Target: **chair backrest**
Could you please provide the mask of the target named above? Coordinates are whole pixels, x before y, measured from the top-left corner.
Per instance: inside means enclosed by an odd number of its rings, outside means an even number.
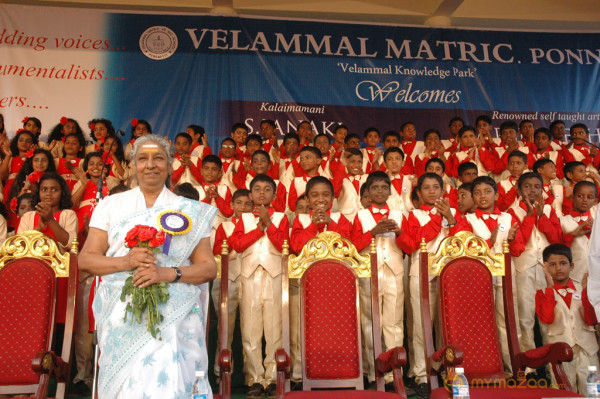
[[[425,244],[421,248],[421,306],[423,318],[426,358],[428,363],[428,375],[434,387],[437,386],[430,362],[434,351],[432,337],[432,321],[429,309],[431,301],[429,290],[429,281],[431,277],[438,278],[437,284],[438,300],[436,304],[439,315],[443,346],[453,345],[461,349],[464,357],[462,365],[468,379],[483,378],[490,382],[496,382],[504,379],[504,371],[498,334],[495,309],[493,277],[500,277],[504,281],[506,261],[511,262],[506,244],[504,253],[494,254],[483,239],[469,232],[464,231],[444,239],[435,253],[428,253]]]
[[[347,388],[363,389],[362,360],[359,294],[359,279],[376,276],[376,252],[373,244],[369,255],[361,255],[350,241],[333,232],[324,232],[307,242],[300,254],[288,258],[285,245],[283,261],[284,275],[282,280],[283,292],[283,337],[284,347],[289,354],[289,314],[288,310],[289,286],[288,278],[300,278],[300,304],[301,308],[300,335],[302,346],[303,385],[305,390],[316,388]],[[379,321],[378,300],[372,302],[374,347],[375,357],[381,353],[381,335]],[[371,283],[372,297],[377,298],[377,286]]]
[[[0,248],[0,324],[0,393],[28,393],[37,391],[41,376],[32,370],[32,361],[38,353],[50,350],[54,339],[57,309],[58,278],[67,279],[66,315],[61,357],[63,362],[70,364],[72,355],[72,336],[74,323],[77,282],[77,240],[73,243],[71,253],[62,253],[54,240],[33,229],[8,238]],[[61,377],[57,391],[57,398],[65,392],[67,375]]]

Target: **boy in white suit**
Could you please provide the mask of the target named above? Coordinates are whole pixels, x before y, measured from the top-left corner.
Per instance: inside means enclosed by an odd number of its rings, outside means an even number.
[[[573,348],[573,360],[562,365],[573,387],[581,394],[586,395],[586,380],[588,373],[588,366],[599,366],[598,355],[598,345],[595,332],[595,326],[598,322],[595,315],[594,309],[587,296],[587,273],[580,282],[570,278],[570,273],[574,268],[571,250],[563,244],[552,244],[544,249],[543,254],[546,288],[538,290],[536,294],[536,312],[539,319],[546,327],[547,334],[543,337],[545,343],[565,342]]]

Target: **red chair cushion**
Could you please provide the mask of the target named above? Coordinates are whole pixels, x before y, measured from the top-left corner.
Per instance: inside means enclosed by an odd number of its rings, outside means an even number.
[[[295,391],[286,393],[285,398],[295,399],[308,398],[314,398],[318,399],[322,398],[329,399],[357,399],[361,398],[374,399],[398,399],[399,395],[392,393],[373,391],[368,390],[364,391],[348,390],[350,391],[338,390],[332,390],[328,391],[324,390],[319,390],[317,391]]]
[[[503,374],[503,366],[498,337],[493,294],[492,276],[488,269],[481,263],[476,260],[468,258],[459,258],[450,262],[444,269],[440,277],[440,297],[442,320],[446,343],[457,346],[463,351],[464,360],[461,366],[465,368],[465,376],[478,375]]]
[[[304,335],[305,355],[304,362],[306,370],[306,374],[309,379],[350,379],[359,377],[361,372],[359,366],[359,344],[357,305],[357,278],[353,271],[343,263],[331,260],[317,261],[307,270],[302,278],[302,290],[304,305]]]
[[[0,272],[0,296],[1,300],[0,313],[0,385],[33,384],[39,382],[39,375],[32,370],[32,359],[39,352],[49,349],[49,334],[51,328],[56,282],[54,271],[42,260],[30,258],[24,258],[8,263]]]
[[[507,398],[524,399],[537,399],[563,397],[571,398],[576,397],[584,397],[573,392],[562,390],[547,388],[516,388],[470,388],[470,399],[481,399],[496,398],[503,399]],[[439,388],[431,392],[430,399],[449,399],[453,396],[444,388]]]

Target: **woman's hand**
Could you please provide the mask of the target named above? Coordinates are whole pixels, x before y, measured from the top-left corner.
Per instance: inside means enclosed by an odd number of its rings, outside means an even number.
[[[148,248],[139,247],[135,247],[130,249],[130,250],[126,256],[127,260],[127,268],[124,270],[130,270],[138,268],[146,268],[156,266],[157,262],[154,252]]]
[[[139,267],[135,270],[132,282],[136,287],[140,288],[144,288],[149,286],[153,284],[164,282],[169,282],[173,281],[175,277],[175,273],[170,268],[164,267],[160,267],[153,264],[151,266],[147,266]]]

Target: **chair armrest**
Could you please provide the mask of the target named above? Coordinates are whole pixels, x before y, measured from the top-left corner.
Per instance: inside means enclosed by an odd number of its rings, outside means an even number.
[[[532,349],[528,351],[520,353],[518,356],[522,367],[529,367],[535,369],[540,368],[548,363],[553,364],[561,362],[570,362],[573,358],[573,350],[567,343],[559,342],[558,343],[548,344],[538,348]]]
[[[286,382],[290,375],[290,357],[283,348],[276,349],[275,357],[277,370],[276,393],[276,398],[280,399],[284,398],[285,394]]]
[[[571,361],[573,358],[573,350],[567,343],[561,342],[550,344],[524,352],[518,354],[516,360],[519,368],[518,375],[523,375],[524,368],[528,367],[536,369],[550,363],[554,376],[559,388],[565,390],[575,392],[563,368],[562,363]]]
[[[219,355],[218,362],[221,372],[231,372],[231,361],[232,355],[231,350],[227,349],[222,349],[224,350],[221,350]]]
[[[46,374],[57,379],[57,381],[63,382],[68,372],[68,364],[64,362],[62,358],[58,356],[52,351],[42,351],[35,355],[32,361],[32,368],[35,373]]]
[[[407,364],[407,357],[405,349],[402,347],[396,347],[386,352],[380,354],[376,360],[375,364],[377,369],[381,374],[385,374],[393,369],[397,369]]]
[[[402,347],[395,347],[379,355],[375,361],[376,371],[376,375],[380,377],[391,370],[392,372],[394,387],[395,392],[402,398],[406,399],[407,398],[402,376],[402,366],[407,365],[407,358],[405,349]]]
[[[449,345],[439,350],[432,355],[432,360],[436,362],[441,362],[446,367],[455,367],[460,365],[463,361],[463,353],[461,349],[454,345]]]

